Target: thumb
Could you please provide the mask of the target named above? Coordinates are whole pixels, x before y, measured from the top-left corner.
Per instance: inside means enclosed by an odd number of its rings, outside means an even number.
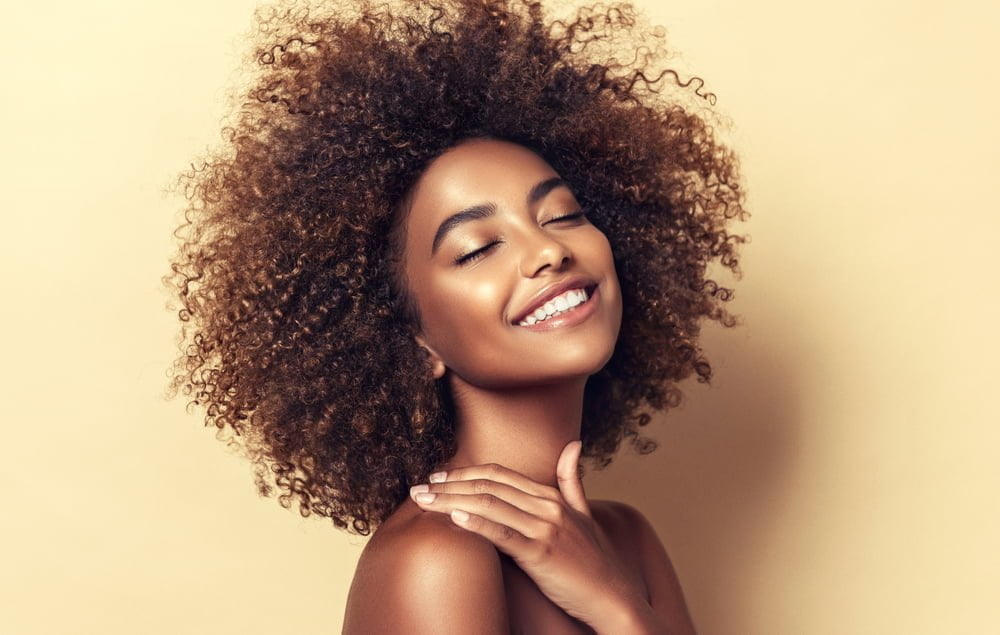
[[[586,498],[582,482],[578,475],[578,469],[579,459],[582,447],[582,441],[576,440],[567,444],[562,451],[557,464],[557,478],[560,491],[563,497],[570,506],[588,516],[592,517]]]

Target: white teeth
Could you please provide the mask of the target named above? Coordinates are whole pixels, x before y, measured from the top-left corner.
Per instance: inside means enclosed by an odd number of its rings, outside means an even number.
[[[584,289],[572,289],[550,300],[530,314],[525,319],[518,324],[522,326],[529,326],[545,320],[553,315],[567,311],[584,302],[588,299],[588,295]]]

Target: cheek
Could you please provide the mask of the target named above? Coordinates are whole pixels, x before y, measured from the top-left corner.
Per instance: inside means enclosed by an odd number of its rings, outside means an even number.
[[[486,335],[504,326],[503,317],[506,306],[507,291],[494,279],[477,279],[472,276],[457,276],[454,281],[436,288],[430,300],[424,326],[428,336],[435,340],[442,355],[461,356],[475,353],[477,349],[496,338]]]
[[[600,265],[608,281],[614,283],[614,286],[617,290],[618,284],[617,273],[615,268],[613,251],[610,243],[604,233],[594,227],[592,234],[586,242],[586,253],[584,256],[584,262],[589,262],[595,265]]]
[[[593,240],[590,242],[592,249],[589,253],[595,264],[601,262],[605,278],[602,293],[604,300],[611,310],[611,315],[616,339],[620,328],[622,313],[622,300],[620,284],[618,279],[614,261],[614,254],[610,243],[605,235],[595,228]]]

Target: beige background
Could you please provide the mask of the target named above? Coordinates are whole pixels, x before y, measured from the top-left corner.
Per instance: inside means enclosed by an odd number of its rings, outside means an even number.
[[[650,516],[673,557],[701,633],[1000,633],[998,529],[998,293],[996,239],[998,230],[998,11],[995,3],[677,1],[663,7],[642,1],[682,53],[676,63],[705,79],[734,125],[729,137],[743,155],[753,217],[734,309],[746,318],[741,330],[707,329],[706,346],[718,376],[711,389],[691,382],[685,407],[650,427],[661,449],[642,460],[628,455],[585,481],[589,497],[631,501]],[[179,200],[163,196],[160,189],[199,152],[219,139],[218,124],[255,3],[251,0],[17,3],[0,20],[0,165],[3,218],[3,460],[0,464],[0,619],[4,633],[337,633],[361,541],[256,496],[249,468],[177,401],[161,400],[176,325],[158,278],[165,272]]]

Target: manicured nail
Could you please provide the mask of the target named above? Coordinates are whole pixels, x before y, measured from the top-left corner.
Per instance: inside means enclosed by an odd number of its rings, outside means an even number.
[[[420,493],[415,496],[415,500],[422,503],[432,503],[436,497],[435,493],[426,493]]]
[[[458,509],[454,509],[451,513],[451,517],[457,522],[462,523],[466,522],[469,518],[469,514],[462,510]]]
[[[437,483],[444,482],[446,478],[447,472],[442,470],[441,472],[436,472],[429,475],[428,480],[432,483]]]
[[[414,486],[410,488],[410,496],[413,497],[417,494],[423,492],[427,492],[429,489],[429,485],[425,484],[420,484]]]

